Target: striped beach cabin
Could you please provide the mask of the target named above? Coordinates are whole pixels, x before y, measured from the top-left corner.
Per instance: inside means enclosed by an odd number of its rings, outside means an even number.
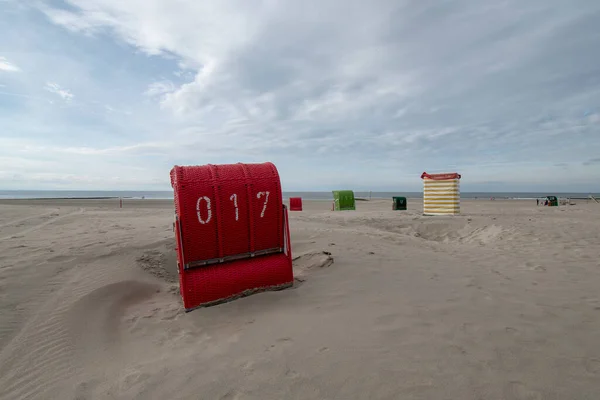
[[[424,215],[456,215],[460,213],[460,188],[459,184],[461,175],[457,173],[429,174],[424,171],[421,177],[424,186],[423,199],[423,211]]]

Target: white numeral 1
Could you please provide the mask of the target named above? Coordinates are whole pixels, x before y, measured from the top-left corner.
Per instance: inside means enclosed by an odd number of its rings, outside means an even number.
[[[260,196],[265,196],[265,200],[263,208],[260,216],[263,218],[267,205],[269,197],[269,191],[265,191],[267,192],[258,192],[257,195],[257,199],[259,199],[262,197]]]
[[[196,206],[198,221],[202,224],[207,224],[211,219],[212,215],[211,206],[211,199],[205,196],[201,196],[203,197],[198,198],[197,203],[197,208]],[[207,216],[206,220],[202,220],[200,209],[200,205],[202,200],[206,201],[207,212]]]
[[[235,220],[238,221],[239,217],[238,205],[237,200],[237,193],[236,195],[235,193],[231,195],[230,200],[233,201],[235,209]]]

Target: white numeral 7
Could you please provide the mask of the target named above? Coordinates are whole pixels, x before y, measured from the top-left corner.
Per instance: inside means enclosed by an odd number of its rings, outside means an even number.
[[[237,199],[237,193],[236,195],[235,193],[231,195],[230,200],[233,201],[235,209],[235,220],[238,221],[239,217],[239,213]]]
[[[263,207],[260,217],[263,218],[264,216],[268,201],[269,197],[269,191],[265,191],[267,192],[258,192],[257,195],[257,199],[259,199],[263,196],[265,196],[264,206]]]

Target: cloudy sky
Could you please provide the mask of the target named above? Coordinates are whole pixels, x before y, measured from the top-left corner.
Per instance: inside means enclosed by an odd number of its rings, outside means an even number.
[[[420,190],[420,172],[461,172],[463,191],[600,191],[600,0],[323,0],[317,1],[237,0],[0,0],[0,189],[169,189],[169,170],[173,165],[272,161],[278,166],[285,190],[327,190],[344,187],[360,190]]]

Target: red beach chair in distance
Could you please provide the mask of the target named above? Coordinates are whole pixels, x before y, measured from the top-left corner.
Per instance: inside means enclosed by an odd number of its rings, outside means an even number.
[[[286,288],[293,284],[292,258],[287,210],[283,202],[279,175],[275,166],[269,162],[258,164],[235,164],[192,166],[175,166],[171,171],[171,184],[174,190],[175,211],[176,215],[175,224],[180,290],[186,312],[201,306],[208,306],[260,291]]]
[[[298,197],[290,197],[289,201],[290,207],[290,211],[302,211],[302,198]]]

